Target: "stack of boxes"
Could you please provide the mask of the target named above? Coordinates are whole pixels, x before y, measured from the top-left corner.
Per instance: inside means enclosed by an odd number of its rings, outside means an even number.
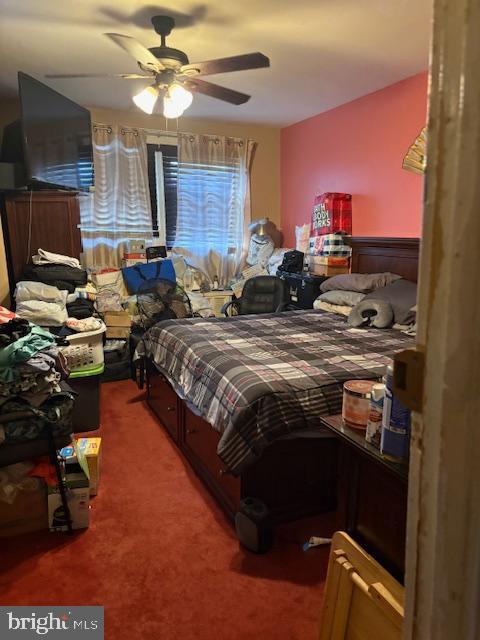
[[[307,262],[309,272],[313,275],[330,277],[336,275],[349,272],[351,249],[344,241],[345,235],[350,235],[352,230],[352,218],[351,195],[343,193],[333,193],[329,192],[318,196],[315,200],[312,218],[309,251]]]
[[[130,315],[127,311],[121,310],[123,311],[109,311],[105,312],[104,319],[107,328],[106,331],[106,339],[128,339],[130,334],[132,320]]]
[[[90,497],[97,494],[99,485],[101,464],[101,437],[74,439],[70,446],[64,448],[59,452],[63,461],[68,504],[70,511],[73,529],[88,528],[90,521]],[[51,531],[67,531],[67,522],[62,503],[59,489],[56,483],[48,486],[48,525]]]
[[[124,268],[134,266],[137,264],[142,264],[147,263],[146,249],[144,240],[129,240],[127,246],[127,250],[124,254],[122,260],[122,267]]]

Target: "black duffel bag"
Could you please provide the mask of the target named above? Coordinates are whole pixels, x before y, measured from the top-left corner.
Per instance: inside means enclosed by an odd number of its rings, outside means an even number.
[[[83,269],[61,264],[52,264],[41,265],[27,265],[24,272],[24,279],[27,280],[43,282],[45,284],[55,286],[59,289],[67,290],[70,294],[74,291],[76,287],[81,287],[87,285],[87,272]]]

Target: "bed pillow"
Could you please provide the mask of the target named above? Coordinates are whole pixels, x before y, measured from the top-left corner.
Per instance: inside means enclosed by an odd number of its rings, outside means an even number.
[[[324,281],[320,286],[321,291],[324,292],[335,290],[344,290],[357,292],[365,294],[386,286],[401,278],[399,275],[388,272],[383,273],[369,274],[356,274],[358,273],[336,275]]]
[[[331,304],[353,307],[359,303],[365,296],[365,294],[354,291],[340,290],[332,290],[321,294],[317,299]]]
[[[416,308],[417,288],[417,284],[404,279],[399,279],[389,285],[374,291],[366,295],[364,300],[382,300],[390,303],[393,309],[395,323],[404,325],[414,323],[416,315],[414,308]]]
[[[345,305],[338,305],[323,301],[318,298],[314,302],[314,309],[318,310],[322,310],[327,312],[334,313],[344,316],[348,317],[352,311],[352,307]]]
[[[368,325],[381,329],[389,327],[393,324],[394,314],[392,306],[387,301],[373,300],[365,299],[354,307],[348,317],[348,324],[353,327],[358,327]]]

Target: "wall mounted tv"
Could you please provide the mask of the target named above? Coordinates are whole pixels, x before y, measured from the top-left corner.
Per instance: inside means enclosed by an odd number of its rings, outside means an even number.
[[[26,186],[30,188],[46,187],[87,191],[93,186],[93,156],[90,115],[89,111],[35,79],[19,71],[18,77],[21,112],[21,119],[5,128],[2,144],[2,161],[23,163]]]

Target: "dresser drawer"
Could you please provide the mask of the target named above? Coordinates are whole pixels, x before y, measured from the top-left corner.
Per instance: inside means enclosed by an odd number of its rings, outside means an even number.
[[[221,436],[204,420],[185,407],[185,427],[183,447],[187,456],[193,456],[202,468],[204,480],[209,481],[210,487],[214,492],[218,490],[228,502],[230,507],[233,511],[237,510],[240,497],[240,478],[235,477],[226,471],[225,465],[216,453],[218,443]],[[216,484],[216,488],[211,486]]]
[[[181,403],[178,397],[165,377],[158,373],[148,374],[148,387],[147,400],[149,405],[158,417],[162,424],[175,441],[178,442],[179,438],[179,416]]]

